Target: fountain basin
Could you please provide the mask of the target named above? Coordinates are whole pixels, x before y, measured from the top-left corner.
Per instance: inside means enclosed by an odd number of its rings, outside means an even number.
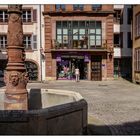
[[[79,135],[83,134],[84,131],[86,131],[87,123],[87,103],[83,97],[78,93],[76,92],[63,90],[45,89],[28,89],[29,95],[29,109],[28,111],[18,110],[4,110],[3,102],[4,100],[4,90],[0,92],[0,134],[5,135],[9,135],[7,134],[14,135]]]

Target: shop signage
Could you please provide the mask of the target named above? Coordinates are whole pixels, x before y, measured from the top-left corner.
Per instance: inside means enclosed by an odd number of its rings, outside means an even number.
[[[61,62],[61,56],[57,56],[56,59],[57,62]]]

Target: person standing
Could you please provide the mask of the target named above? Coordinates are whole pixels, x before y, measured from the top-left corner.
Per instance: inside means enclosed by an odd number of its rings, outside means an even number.
[[[76,82],[79,82],[79,79],[80,73],[78,68],[75,69]]]

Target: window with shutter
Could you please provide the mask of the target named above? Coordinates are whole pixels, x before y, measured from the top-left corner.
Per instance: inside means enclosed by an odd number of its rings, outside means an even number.
[[[31,35],[27,34],[29,35],[24,35],[23,38],[23,44],[26,50],[32,50],[31,41]]]
[[[37,49],[37,35],[32,35],[32,44],[33,48],[32,46],[33,50],[35,50]]]
[[[37,22],[37,9],[33,9],[33,22]]]

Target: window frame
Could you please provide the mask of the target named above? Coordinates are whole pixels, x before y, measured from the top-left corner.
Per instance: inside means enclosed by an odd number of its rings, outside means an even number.
[[[55,6],[55,10],[59,12],[60,11],[65,11],[66,9],[66,5],[64,4],[56,4]]]
[[[135,52],[134,57],[134,71],[136,72],[140,72],[140,47],[134,49],[136,50],[133,52]]]
[[[102,5],[100,4],[92,4],[91,9],[92,7],[92,11],[102,10],[100,9],[102,9]]]
[[[84,4],[73,4],[73,10],[75,11],[79,11],[77,10],[83,11],[84,9]]]
[[[0,23],[7,23],[8,21],[8,10],[6,9],[0,9],[1,13],[2,12],[1,16],[2,14],[2,19],[0,16]],[[6,13],[5,14],[5,12],[6,12]]]
[[[114,47],[117,48],[119,47],[120,49],[120,44],[121,42],[120,37],[120,33],[114,33]],[[118,35],[118,43],[115,43],[115,35]]]
[[[0,50],[5,50],[7,47],[7,35],[5,34],[0,34]],[[4,37],[6,38],[3,38],[1,41],[1,37]],[[1,45],[1,42],[3,42],[3,45]]]
[[[96,21],[98,20],[94,21],[92,20],[94,23],[95,21],[95,27],[93,27],[91,28],[89,25],[91,21],[88,20],[74,20],[70,21],[67,21],[68,27],[67,26],[68,32],[67,37],[68,35],[68,40],[67,44],[68,42],[67,48],[69,45],[69,48],[86,48],[88,49],[101,48],[102,46],[102,21]],[[63,30],[64,29],[66,28],[63,28],[62,23],[66,21],[63,21],[56,21],[56,42],[60,43],[59,44],[59,47],[62,47],[64,45],[63,40],[63,35],[64,37]],[[94,38],[95,44],[93,45],[91,45],[91,42],[90,37],[94,35],[89,32],[92,28],[93,29],[95,30],[94,37],[95,35],[95,40]],[[79,23],[82,23],[83,21],[85,25],[83,27],[79,25],[81,24]],[[58,27],[57,24],[59,22],[59,25],[61,22],[61,26],[59,28]],[[74,22],[77,22],[77,27],[73,26],[74,24],[75,26]],[[100,25],[97,29],[97,23],[101,24]],[[72,31],[76,30],[75,31],[77,30],[76,34]],[[100,28],[100,32],[98,34],[97,30],[99,30]],[[60,34],[59,35],[58,30],[59,29],[60,30]],[[59,40],[58,37],[60,36],[61,36]],[[97,41],[97,38],[101,38],[99,39]],[[83,31],[84,33],[84,34],[82,33]],[[99,45],[96,44],[99,43]],[[73,38],[76,37],[75,39]],[[77,45],[74,45],[75,44]],[[79,44],[79,47],[78,46]],[[78,47],[75,47],[76,46]]]
[[[25,23],[31,23],[33,20],[33,10],[30,8],[23,8],[22,11],[22,22]],[[26,12],[30,11],[30,18],[28,17],[28,13]],[[23,18],[24,15],[23,14],[24,10],[26,13],[25,14],[25,18]],[[25,19],[25,20],[24,21],[24,19]]]
[[[117,23],[121,23],[121,18],[123,15],[121,17],[121,9],[114,9],[115,13],[114,18],[114,22]]]
[[[135,40],[139,38],[140,36],[140,12],[138,12],[135,16]]]
[[[30,51],[33,50],[32,41],[32,34],[24,34],[23,37],[23,47],[24,46],[26,51]],[[29,43],[28,42],[30,41],[31,42],[29,46]],[[30,40],[27,38],[28,37],[30,37]],[[24,40],[24,39],[26,36],[26,40],[25,40]],[[24,41],[26,42],[25,44]]]

